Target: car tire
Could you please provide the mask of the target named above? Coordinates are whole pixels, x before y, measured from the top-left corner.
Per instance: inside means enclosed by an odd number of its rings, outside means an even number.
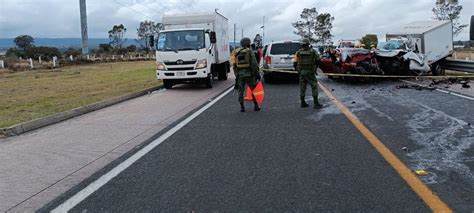
[[[206,79],[206,87],[208,88],[212,88],[213,86],[213,82],[214,78],[212,74],[210,74]]]
[[[441,63],[435,63],[431,68],[432,74],[433,76],[444,75],[445,75],[445,70],[442,66]]]
[[[171,89],[173,86],[173,81],[169,79],[164,79],[163,82],[165,88],[167,89]]]
[[[263,75],[264,83],[272,83],[273,79],[269,74],[265,74]]]

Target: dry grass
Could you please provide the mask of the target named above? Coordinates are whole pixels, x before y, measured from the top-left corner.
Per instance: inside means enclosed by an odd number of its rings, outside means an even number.
[[[89,104],[138,91],[155,86],[161,85],[161,82],[156,80],[155,74],[154,61],[138,61],[136,62],[129,62],[109,63],[67,67],[56,70],[38,70],[12,73],[4,72],[0,73],[0,127],[6,127],[26,121],[46,116]]]

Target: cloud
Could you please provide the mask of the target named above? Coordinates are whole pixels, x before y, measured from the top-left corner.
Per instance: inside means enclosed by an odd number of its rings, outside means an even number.
[[[383,38],[385,33],[390,32],[407,23],[418,20],[430,20],[432,16],[431,8],[435,6],[435,0],[342,0],[335,1],[331,0],[303,0],[289,1],[277,0],[273,1],[267,0],[168,0],[115,0],[97,1],[87,0],[88,21],[89,37],[108,37],[107,32],[114,24],[124,24],[128,29],[126,36],[131,39],[136,38],[136,29],[141,21],[150,19],[159,22],[163,14],[206,12],[213,11],[218,8],[220,13],[229,18],[229,26],[231,33],[233,29],[233,23],[237,24],[236,40],[240,40],[243,28],[244,36],[253,38],[257,33],[262,33],[263,16],[265,16],[265,29],[266,41],[298,39],[291,24],[299,19],[300,14],[303,8],[316,7],[320,13],[331,13],[335,18],[333,25],[334,40],[359,38],[368,33],[374,33]],[[29,34],[35,37],[80,37],[79,6],[77,0],[0,0],[0,37],[4,38],[13,37],[23,34]],[[460,21],[466,24],[470,24],[470,15],[474,14],[474,0],[459,0],[464,7]],[[468,40],[469,29],[465,29],[456,39]],[[234,40],[232,32],[230,40]]]

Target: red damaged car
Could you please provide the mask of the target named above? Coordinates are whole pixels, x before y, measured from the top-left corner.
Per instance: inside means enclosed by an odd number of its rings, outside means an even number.
[[[338,49],[334,49],[325,53],[322,58],[320,66],[321,70],[325,73],[348,74],[376,74],[380,75],[385,73],[379,68],[375,55],[367,49],[359,48],[340,48]]]

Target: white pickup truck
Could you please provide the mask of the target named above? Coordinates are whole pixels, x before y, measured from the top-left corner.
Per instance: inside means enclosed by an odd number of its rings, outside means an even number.
[[[176,84],[183,83],[203,83],[209,88],[213,88],[213,81],[216,76],[220,80],[227,80],[230,69],[229,56],[230,58],[230,50],[228,32],[228,19],[216,12],[214,13],[173,15],[163,15],[162,22],[165,29],[158,34],[158,39],[156,43],[156,63],[157,67],[156,74],[158,79],[163,81],[165,88],[170,89]]]

